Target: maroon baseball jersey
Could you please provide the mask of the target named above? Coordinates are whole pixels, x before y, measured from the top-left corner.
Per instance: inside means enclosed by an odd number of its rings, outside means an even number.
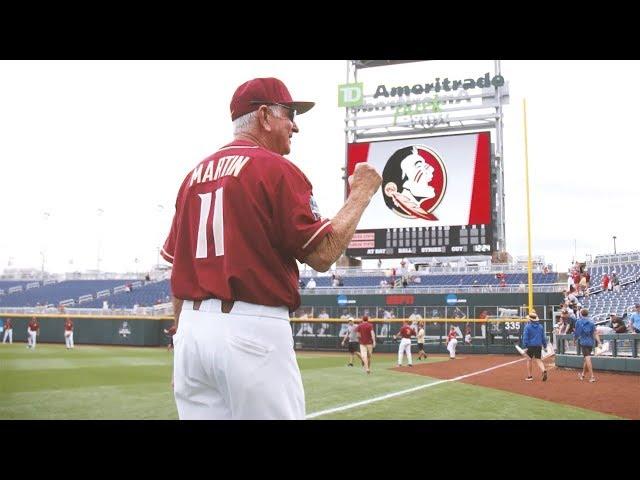
[[[29,322],[28,327],[30,331],[37,331],[39,328],[39,324],[35,321],[33,320]]]
[[[451,340],[456,338],[457,336],[457,332],[455,331],[450,331],[448,335],[447,342],[447,343]]]
[[[415,330],[410,327],[410,326],[406,325],[401,327],[400,331],[397,333],[403,338],[411,338],[411,337],[416,335]]]
[[[270,306],[288,306],[290,311],[296,310],[301,303],[298,288],[299,273],[295,259],[302,261],[332,229],[330,221],[321,217],[312,194],[312,185],[306,177],[293,163],[281,156],[249,142],[236,140],[205,159],[185,178],[179,190],[172,227],[161,253],[166,260],[173,264],[171,283],[173,296],[182,299],[199,300],[212,297],[228,301],[235,300]]]
[[[64,325],[64,329],[67,331],[72,331],[73,329],[73,322],[70,320],[66,320]]]
[[[369,322],[364,322],[356,326],[356,331],[360,333],[359,343],[365,345],[373,343],[372,333],[373,329],[373,325]]]
[[[4,325],[5,330],[13,329],[12,328],[12,324],[10,319],[6,319]]]

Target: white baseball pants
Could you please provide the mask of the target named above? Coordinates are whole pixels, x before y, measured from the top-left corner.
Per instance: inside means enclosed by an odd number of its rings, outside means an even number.
[[[221,313],[221,302],[215,298],[202,301],[198,311],[193,310],[193,301],[184,301],[174,341],[174,395],[180,420],[201,419],[217,420],[230,419],[305,419],[305,400],[300,371],[297,363],[287,307],[270,307],[236,301],[230,313]]]
[[[405,352],[407,357],[408,363],[410,365],[412,364],[411,345],[411,340],[407,338],[402,338],[399,345],[398,356],[398,365],[402,365],[403,355]]]
[[[7,341],[8,338],[10,344],[11,342],[12,344],[12,329],[5,329],[4,333],[3,342],[4,343],[8,342]]]
[[[448,350],[450,354],[450,358],[455,358],[456,354],[457,339],[453,338],[449,342],[447,346],[447,350]]]
[[[74,348],[73,333],[73,331],[65,331],[65,340],[66,348]]]
[[[36,345],[36,342],[37,332],[28,330],[28,344],[31,348],[35,349]]]

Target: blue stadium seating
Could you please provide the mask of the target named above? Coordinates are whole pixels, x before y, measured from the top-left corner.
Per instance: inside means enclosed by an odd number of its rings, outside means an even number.
[[[52,304],[57,306],[59,302],[68,299],[74,299],[77,303],[78,297],[84,295],[95,294],[99,291],[104,290],[135,281],[136,280],[71,280],[48,285],[2,296],[0,296],[0,306],[7,307],[34,307],[38,305],[43,305]]]

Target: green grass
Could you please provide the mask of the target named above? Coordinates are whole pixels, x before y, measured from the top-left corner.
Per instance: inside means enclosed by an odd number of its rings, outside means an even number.
[[[0,419],[178,419],[170,383],[173,356],[167,349],[99,346],[79,346],[68,352],[63,345],[38,345],[35,351],[27,350],[24,344],[0,345]],[[617,417],[493,389],[454,382],[448,382],[392,398],[317,417],[321,419],[612,419]],[[396,359],[395,355],[376,355],[371,376],[367,376],[359,366],[347,367],[347,355],[308,352],[297,355],[302,373],[308,414],[344,406],[434,382],[438,379],[392,371]],[[443,361],[432,357],[429,362]]]

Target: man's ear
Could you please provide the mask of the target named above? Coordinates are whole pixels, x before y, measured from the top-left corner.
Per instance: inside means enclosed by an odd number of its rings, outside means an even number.
[[[261,128],[269,133],[272,129],[270,122],[270,113],[267,106],[261,105],[257,112],[258,116],[258,122]]]

